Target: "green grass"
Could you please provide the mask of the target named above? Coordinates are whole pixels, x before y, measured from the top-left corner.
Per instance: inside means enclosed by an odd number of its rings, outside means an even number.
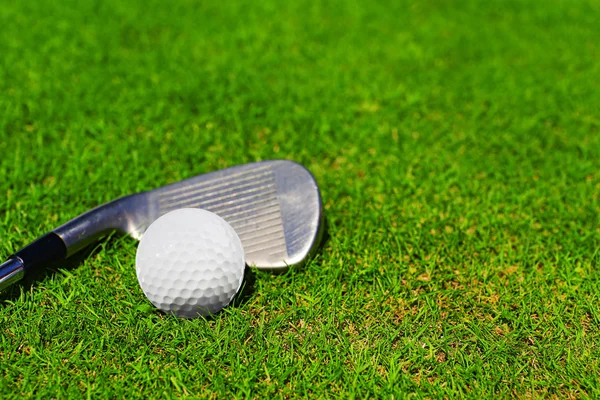
[[[329,236],[314,261],[283,276],[254,271],[238,304],[209,319],[181,320],[155,312],[137,285],[134,264],[136,242],[126,237],[104,241],[80,264],[3,295],[0,305],[0,398],[146,398],[150,397],[257,398],[550,397],[600,397],[600,215],[600,1],[573,0],[273,1],[72,1],[0,2],[0,259],[48,231],[99,203],[212,170],[261,159],[286,158],[306,164],[322,186]]]

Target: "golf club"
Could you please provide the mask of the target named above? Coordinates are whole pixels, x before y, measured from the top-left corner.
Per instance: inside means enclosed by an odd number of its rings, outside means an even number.
[[[227,221],[234,229],[241,239],[248,265],[261,269],[275,271],[284,271],[292,265],[302,264],[318,245],[322,234],[322,204],[319,188],[311,173],[300,164],[285,160],[270,160],[241,165],[200,175],[156,189],[123,197],[95,208],[77,217],[35,241],[14,254],[0,268],[0,291],[21,280],[24,276],[49,264],[69,257],[112,232],[118,232],[140,239],[149,225],[162,215],[179,208],[201,208],[215,213]]]

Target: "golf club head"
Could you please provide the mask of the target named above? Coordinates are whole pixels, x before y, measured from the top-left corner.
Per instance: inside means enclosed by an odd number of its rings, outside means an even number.
[[[283,271],[293,265],[302,264],[319,244],[322,232],[322,204],[318,185],[308,170],[298,163],[285,160],[271,160],[241,165],[201,175],[149,191],[124,197],[96,208],[67,223],[54,231],[66,245],[68,257],[72,255],[107,233],[116,230],[140,239],[150,224],[162,215],[179,208],[201,208],[215,213],[225,219],[239,235],[244,248],[247,264],[264,270]]]
[[[146,193],[149,207],[149,218],[146,223],[129,234],[139,237],[150,223],[162,215],[179,208],[201,208],[215,213],[227,221],[239,235],[243,245],[247,264],[262,269],[279,271],[286,270],[289,266],[301,264],[306,260],[319,243],[322,227],[322,206],[320,193],[316,181],[307,169],[292,161],[276,160],[247,164],[205,174],[163,187]]]

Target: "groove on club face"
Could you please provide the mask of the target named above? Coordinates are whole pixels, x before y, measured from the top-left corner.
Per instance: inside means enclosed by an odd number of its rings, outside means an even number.
[[[276,191],[272,171],[268,165],[258,165],[253,168],[248,168],[244,171],[230,174],[225,182],[218,178],[198,179],[192,178],[189,180],[174,184],[174,187],[168,186],[159,194],[158,202],[160,206],[170,210],[187,207],[193,207],[197,204],[207,205],[212,203],[223,204],[225,200],[237,197],[241,193],[264,195],[265,192],[269,191],[274,194]]]

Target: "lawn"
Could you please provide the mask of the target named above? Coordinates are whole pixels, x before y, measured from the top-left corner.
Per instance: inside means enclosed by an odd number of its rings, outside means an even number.
[[[321,186],[328,231],[320,251],[304,266],[279,275],[247,270],[244,292],[231,307],[208,319],[183,320],[160,313],[145,299],[135,276],[136,240],[113,236],[79,258],[32,283],[15,287],[0,297],[0,398],[307,398],[600,397],[600,0],[460,0],[200,1],[34,0],[0,2],[0,259],[4,259],[29,242],[99,203],[213,170],[252,161],[281,158],[295,160],[310,169]]]

